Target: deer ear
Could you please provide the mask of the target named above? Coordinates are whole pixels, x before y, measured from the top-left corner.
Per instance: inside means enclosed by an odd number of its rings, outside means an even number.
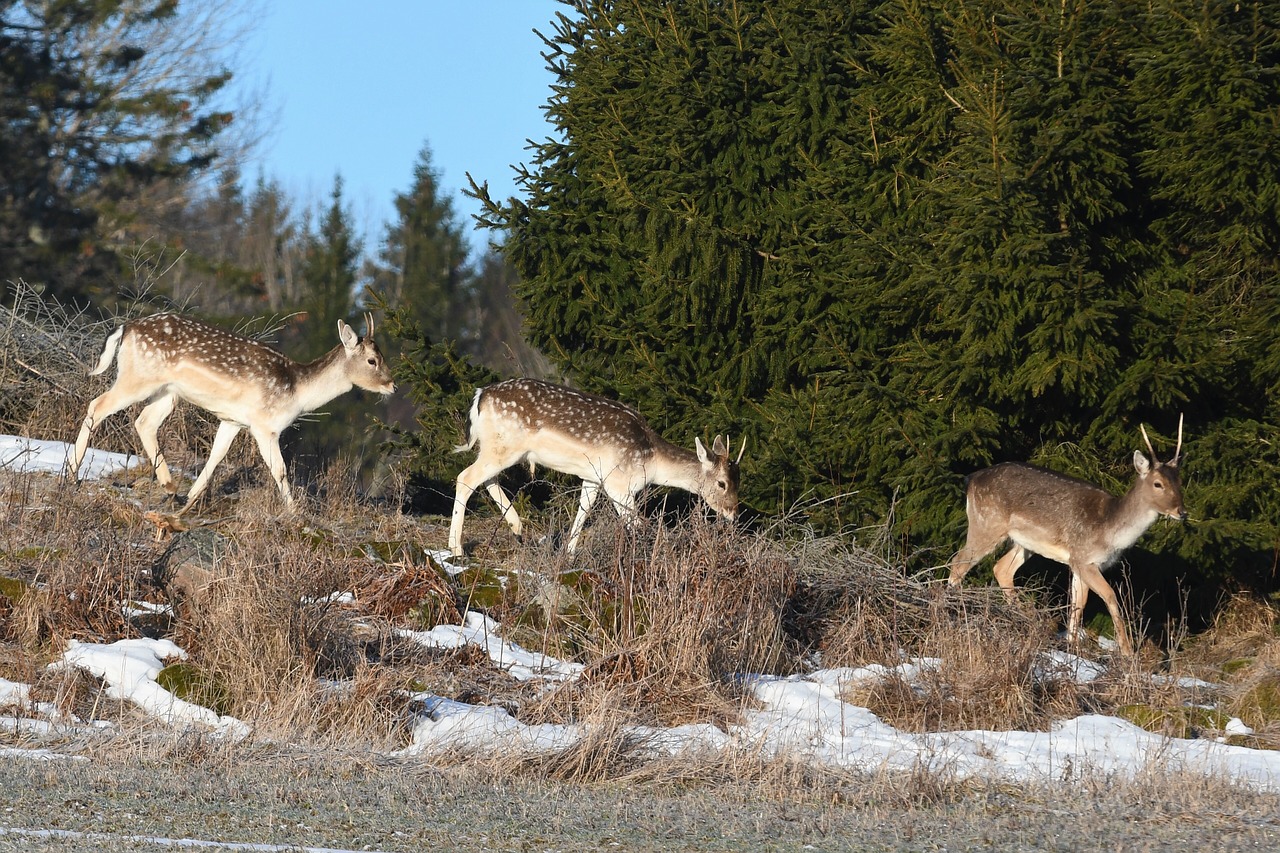
[[[713,442],[713,451],[717,457],[722,456],[726,456],[730,453],[729,448],[724,437],[720,435],[716,435]]]
[[[355,349],[358,343],[358,337],[353,329],[342,320],[338,319],[338,330],[340,339],[348,354]]]
[[[710,463],[707,452],[699,437],[695,436],[695,447],[698,459],[704,466]]]
[[[1139,451],[1134,451],[1134,467],[1140,476],[1146,477],[1150,470],[1150,464],[1146,457]]]

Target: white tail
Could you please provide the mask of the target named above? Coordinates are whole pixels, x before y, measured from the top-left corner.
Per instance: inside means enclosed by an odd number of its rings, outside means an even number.
[[[634,513],[636,495],[649,484],[674,487],[699,495],[722,516],[733,520],[738,510],[738,460],[730,460],[727,442],[718,435],[713,442],[714,459],[695,437],[696,453],[672,445],[656,434],[637,411],[613,401],[533,379],[512,379],[477,390],[470,412],[467,443],[456,449],[462,451],[479,444],[478,459],[458,475],[448,544],[453,555],[462,556],[462,528],[468,500],[483,484],[517,537],[522,533],[522,523],[506,493],[493,480],[504,470],[519,463],[538,465],[582,478],[579,508],[571,528],[568,550],[573,553],[589,510],[602,487],[620,515]]]
[[[1007,462],[976,472],[968,478],[966,502],[968,529],[966,544],[950,561],[950,584],[957,587],[971,567],[1009,539],[1014,546],[995,563],[993,573],[1006,594],[1012,596],[1014,574],[1031,552],[1068,565],[1072,573],[1068,638],[1074,641],[1079,631],[1085,603],[1090,590],[1103,599],[1111,616],[1121,652],[1131,654],[1132,646],[1114,591],[1101,573],[1161,515],[1181,520],[1186,518],[1178,468],[1183,426],[1180,417],[1177,448],[1170,462],[1159,462],[1143,427],[1142,434],[1151,455],[1150,463],[1139,450],[1134,452],[1135,482],[1126,494],[1118,498],[1093,484],[1035,466]]]
[[[367,335],[360,339],[348,324],[338,320],[339,345],[312,363],[298,363],[256,341],[174,314],[160,314],[124,323],[109,338],[93,375],[104,372],[116,359],[118,371],[114,385],[90,403],[66,472],[75,480],[93,429],[109,416],[133,404],[147,400],[134,425],[161,484],[172,493],[177,489],[157,441],[157,431],[180,397],[212,413],[221,420],[207,462],[192,486],[183,513],[205,489],[213,472],[242,428],[249,428],[287,506],[293,505],[279,442],[280,433],[304,413],[311,412],[355,386],[386,395],[395,390],[391,375],[374,340],[372,316],[366,315]]]

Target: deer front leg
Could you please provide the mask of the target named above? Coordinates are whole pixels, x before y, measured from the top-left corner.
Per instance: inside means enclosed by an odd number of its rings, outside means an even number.
[[[279,444],[279,433],[269,430],[250,427],[250,431],[258,446],[260,454],[266,464],[286,506],[286,511],[293,512],[294,506],[287,475],[287,471]]]
[[[584,480],[582,484],[578,509],[571,527],[569,540],[566,551],[571,555],[575,553],[581,532],[588,514],[595,501],[600,489],[599,483]]]
[[[232,442],[242,428],[240,425],[227,421],[222,421],[219,425],[211,448],[209,458],[188,493],[187,501],[178,513],[180,515],[188,511],[207,486],[213,472],[217,465],[225,456]]]
[[[1122,654],[1131,655],[1133,650],[1128,633],[1126,623],[1120,611],[1117,597],[1113,589],[1103,576],[1099,566],[1095,564],[1087,564],[1080,567],[1071,566],[1073,572],[1068,630],[1069,639],[1077,637],[1081,629],[1082,617],[1088,591],[1092,591],[1103,600],[1112,619],[1117,642]]]
[[[128,394],[114,386],[90,402],[77,437],[72,457],[68,462],[66,474],[69,479],[74,482],[78,480],[79,468],[86,454],[92,430],[110,416],[145,398],[145,395],[141,396]]]

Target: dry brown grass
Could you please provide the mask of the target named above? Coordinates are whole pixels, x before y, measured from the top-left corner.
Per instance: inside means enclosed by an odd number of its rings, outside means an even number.
[[[581,562],[573,565],[555,564],[532,585],[532,603],[541,619],[541,641],[546,648],[575,648],[586,667],[580,679],[561,685],[521,713],[529,721],[580,722],[657,725],[709,722],[722,725],[732,721],[741,698],[740,675],[795,669],[795,646],[783,631],[782,616],[795,582],[794,566],[777,545],[696,516],[674,530],[652,523],[629,527],[606,519],[593,534]]]
[[[555,778],[616,779],[661,764],[631,727],[704,723],[729,728],[749,701],[741,676],[751,673],[802,673],[813,667],[883,665],[888,678],[853,683],[846,697],[904,730],[1041,728],[1086,711],[1118,713],[1168,734],[1216,734],[1217,718],[1187,720],[1188,702],[1215,703],[1258,730],[1252,745],[1276,743],[1277,617],[1273,606],[1242,598],[1231,603],[1212,630],[1162,654],[1148,646],[1141,661],[1112,660],[1101,679],[1083,686],[1047,662],[1060,616],[985,588],[945,591],[930,579],[907,578],[894,563],[840,538],[816,539],[795,528],[753,534],[695,516],[681,525],[646,523],[633,530],[601,513],[575,561],[549,543],[494,542],[468,576],[448,580],[423,554],[444,541],[443,525],[376,510],[340,482],[314,491],[298,517],[279,517],[277,498],[267,484],[220,500],[212,507],[225,516],[214,526],[159,544],[139,509],[158,496],[106,483],[71,487],[55,478],[6,476],[0,494],[0,573],[30,585],[26,594],[0,596],[0,626],[5,634],[0,675],[40,683],[42,695],[78,711],[125,713],[93,693],[93,679],[39,676],[69,638],[105,642],[146,633],[173,637],[216,694],[219,710],[243,719],[264,735],[327,743],[403,744],[412,715],[408,694],[423,690],[460,701],[501,705],[525,722],[583,723],[590,736],[565,754],[533,760]],[[516,682],[476,650],[426,650],[398,631],[458,622],[467,597],[506,624],[505,633],[525,646],[582,662],[583,675],[550,689]],[[178,618],[140,620],[125,609],[132,600],[164,601],[167,570],[184,559],[206,567]],[[498,597],[487,602],[474,591],[493,571],[503,578]],[[1199,689],[1179,682],[1194,675],[1219,686]],[[894,667],[920,658],[929,663],[912,674]]]
[[[83,678],[54,683],[36,676],[70,639],[105,642],[145,634],[170,636],[185,650],[222,711],[243,719],[264,735],[338,743],[403,744],[412,715],[408,694],[420,690],[470,703],[502,705],[524,722],[579,723],[591,734],[567,754],[536,760],[558,778],[617,778],[657,762],[631,727],[704,723],[729,728],[751,700],[742,687],[746,673],[803,673],[813,667],[885,666],[888,677],[851,683],[846,697],[903,730],[1042,728],[1085,711],[1116,713],[1172,735],[1207,733],[1224,718],[1188,719],[1188,702],[1215,703],[1258,730],[1252,745],[1274,744],[1276,729],[1277,616],[1272,605],[1242,599],[1232,602],[1212,630],[1162,654],[1148,646],[1142,660],[1113,659],[1099,680],[1083,685],[1049,661],[1060,616],[1023,600],[1011,605],[994,589],[945,590],[842,538],[815,538],[794,527],[753,534],[694,515],[683,524],[642,523],[634,530],[601,513],[574,561],[551,543],[494,542],[467,574],[450,580],[423,555],[444,539],[443,520],[438,524],[375,510],[341,481],[313,491],[297,517],[279,517],[275,493],[267,484],[215,502],[218,524],[158,544],[139,506],[158,497],[107,483],[73,487],[46,476],[5,477],[0,504],[0,569],[30,586],[24,595],[0,594],[0,626],[5,634],[0,675],[41,682],[43,694],[82,710],[100,705]],[[550,689],[517,682],[474,649],[426,650],[398,630],[458,623],[467,600],[504,622],[504,633],[529,648],[582,662],[583,676]],[[178,618],[141,620],[126,609],[133,600],[163,601],[174,564],[200,566]],[[1218,686],[1198,689],[1179,681],[1194,675]],[[487,583],[499,591],[490,600],[476,591]],[[896,668],[910,660],[926,663],[914,672]]]

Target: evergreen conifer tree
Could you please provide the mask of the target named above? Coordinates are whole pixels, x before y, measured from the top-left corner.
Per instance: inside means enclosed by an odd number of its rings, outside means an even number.
[[[335,176],[329,204],[320,221],[318,231],[309,237],[302,275],[306,295],[303,304],[306,316],[295,346],[302,361],[317,358],[338,344],[337,320],[353,322],[360,241],[354,234],[350,214],[344,202],[342,176]],[[314,473],[342,453],[350,452],[365,442],[363,425],[372,424],[374,416],[368,401],[359,394],[337,397],[324,407],[328,416],[300,424],[297,434],[288,445],[298,456],[295,465],[299,470]],[[356,463],[361,467],[371,466],[374,459],[366,457]],[[363,332],[363,320],[354,322],[358,334]]]
[[[358,261],[362,246],[353,231],[342,193],[343,182],[340,175],[335,177],[329,205],[323,214],[318,232],[311,236],[302,272],[306,294],[304,305],[307,316],[307,337],[314,350],[323,351],[331,347],[330,340],[335,340],[337,319],[349,319],[354,303]]]
[[[893,521],[905,540],[943,562],[963,537],[963,476],[979,467],[1010,458],[1045,463],[1119,491],[1129,483],[1140,423],[1169,454],[1179,411],[1187,415],[1187,497],[1195,525],[1156,529],[1151,548],[1192,560],[1205,576],[1263,575],[1280,543],[1275,490],[1280,350],[1275,338],[1280,180],[1274,118],[1280,107],[1276,7],[1267,4],[1165,0],[1143,5],[1000,0],[755,0],[649,5],[577,0],[546,39],[559,82],[547,110],[560,135],[543,143],[520,176],[525,197],[501,205],[485,198],[487,223],[505,231],[504,251],[519,272],[532,341],[583,387],[634,403],[665,433],[727,429],[752,436],[742,486],[753,505],[777,511],[808,498],[816,521],[835,527]]]
[[[230,113],[213,108],[214,98],[230,79],[228,72],[208,70],[198,54],[200,38],[180,40],[182,10],[176,0],[62,0],[58,2],[18,2],[0,3],[0,261],[10,278],[22,277],[53,295],[69,298],[106,297],[114,283],[118,232],[128,222],[130,205],[148,188],[165,181],[180,183],[208,168],[217,159],[219,137],[232,120]]]
[[[467,262],[468,251],[465,238],[455,216],[451,199],[440,191],[438,174],[432,167],[430,150],[424,146],[413,169],[413,184],[407,192],[395,195],[394,204],[397,218],[389,224],[377,264],[372,273],[372,286],[390,306],[406,308],[418,329],[434,340],[470,341],[478,334],[472,326],[473,305],[472,275]]]

